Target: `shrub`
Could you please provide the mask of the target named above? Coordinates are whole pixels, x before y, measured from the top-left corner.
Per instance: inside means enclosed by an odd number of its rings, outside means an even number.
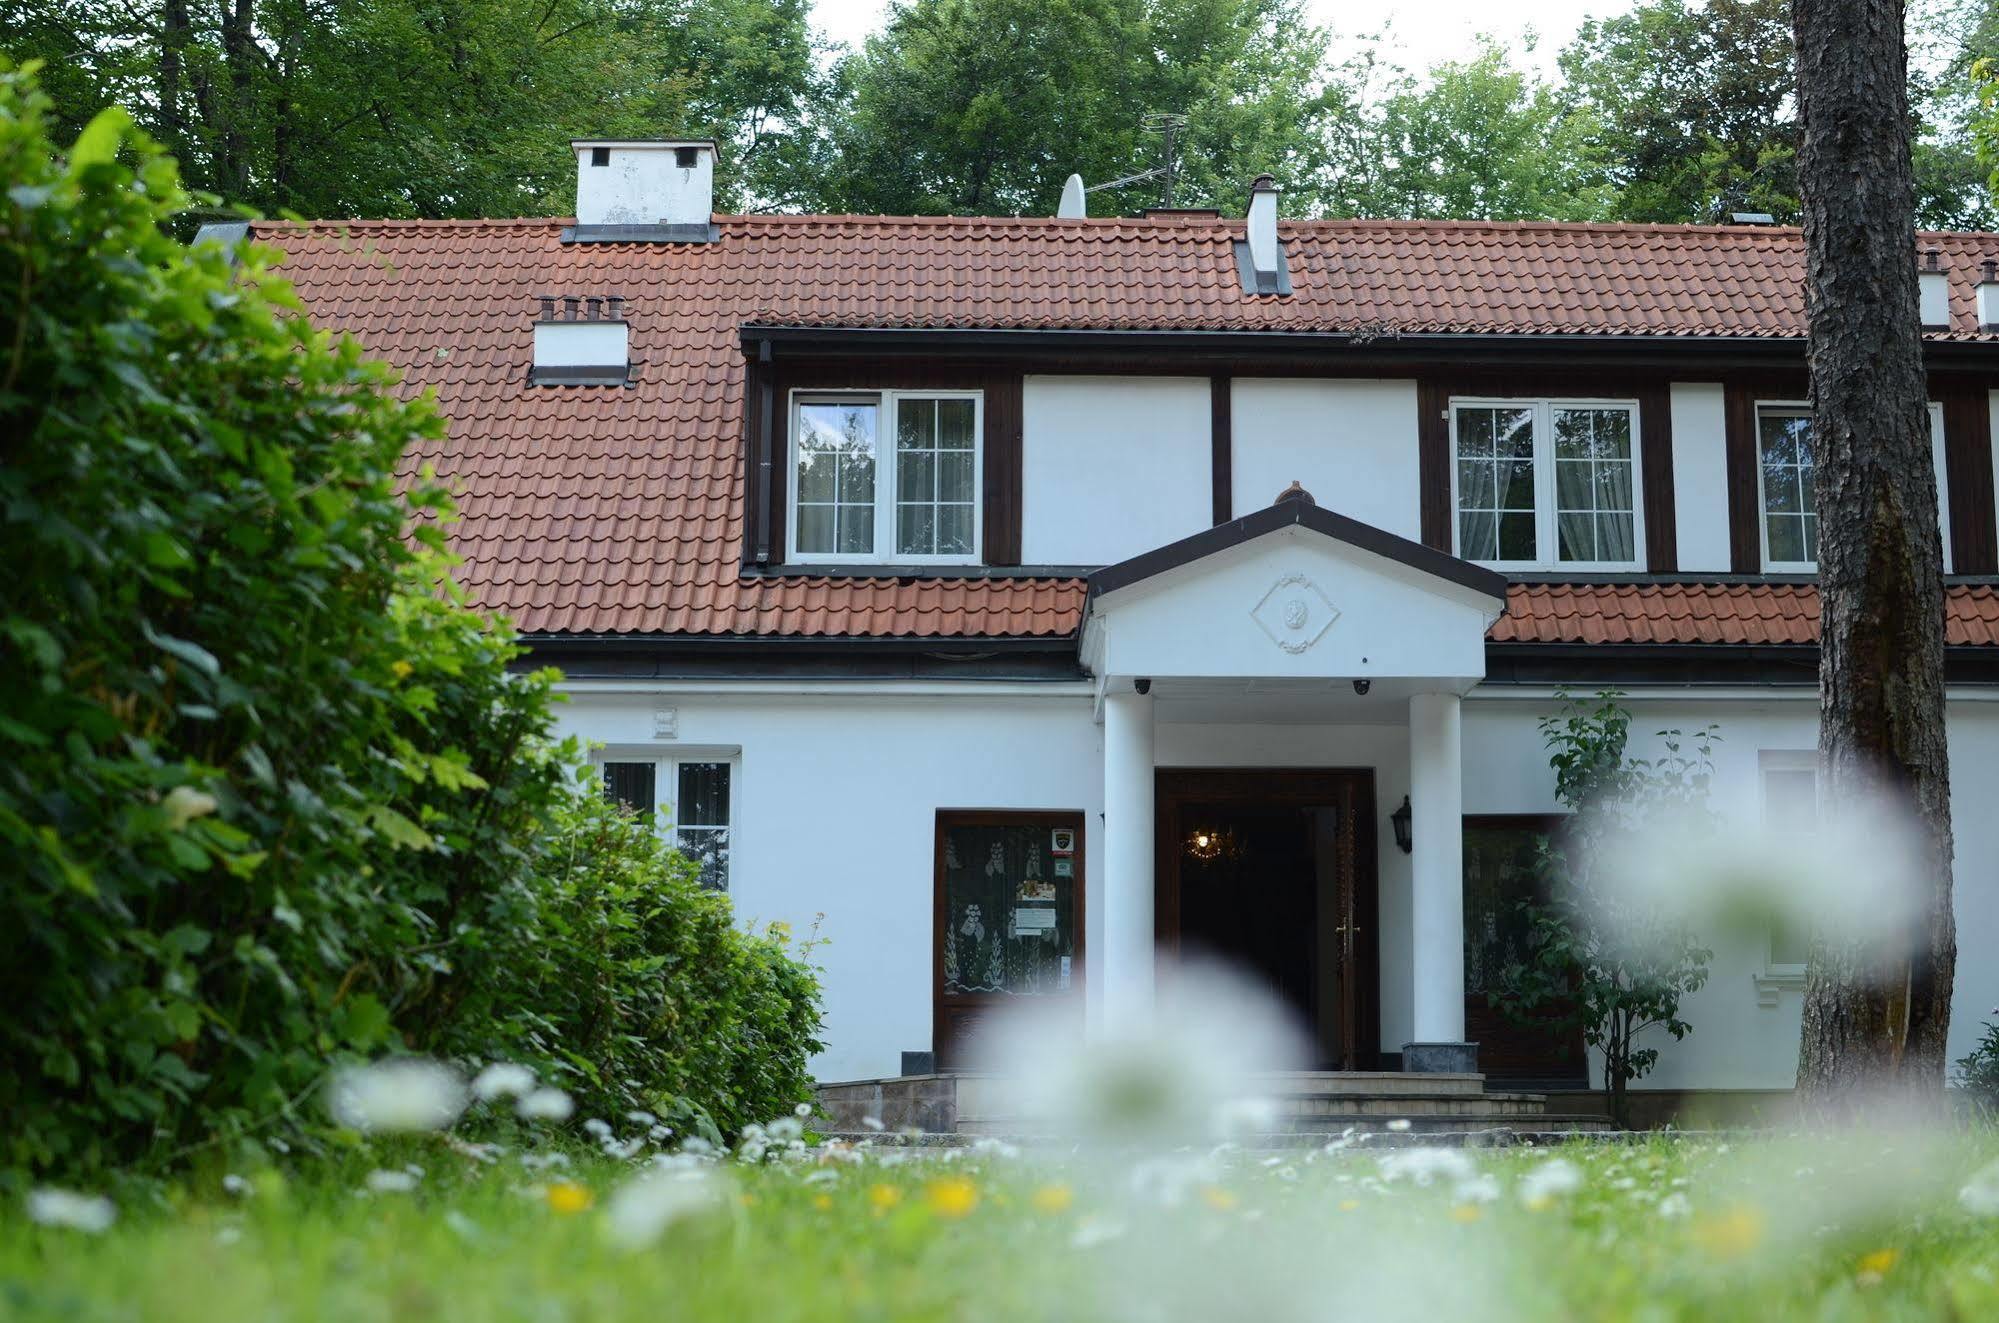
[[[450,501],[428,474],[396,475],[405,448],[440,437],[443,423],[426,400],[404,400],[355,344],[313,331],[258,249],[183,248],[168,227],[186,201],[168,160],[115,109],[98,116],[58,162],[31,74],[0,65],[0,171],[9,182],[0,229],[0,804],[9,876],[0,893],[0,1168],[163,1167],[211,1144],[280,1131],[309,1139],[318,1110],[306,1104],[332,1056],[413,1048],[514,1046],[590,1088],[595,1078],[766,1113],[799,1091],[817,1017],[810,977],[760,939],[725,935],[726,905],[688,900],[681,867],[638,829],[613,831],[576,779],[577,749],[551,740],[554,672],[508,673],[522,653],[507,628],[465,609],[447,580],[441,529]],[[523,1007],[494,994],[532,958],[512,930],[585,933],[588,887],[616,891],[619,940],[579,936],[516,994],[563,998],[538,1039],[511,1034]],[[641,941],[674,948],[650,983],[610,961],[638,962]],[[682,1036],[631,1046],[672,1026],[737,1040],[710,1057]]]

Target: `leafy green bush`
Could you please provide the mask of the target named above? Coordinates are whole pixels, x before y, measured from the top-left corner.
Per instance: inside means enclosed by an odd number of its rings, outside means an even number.
[[[1981,1115],[1999,1118],[1999,1023],[1989,1022],[1983,1024],[1980,1040],[1973,1050],[1956,1062],[1956,1083]]]
[[[58,161],[31,74],[0,64],[0,414],[0,834],[9,870],[0,898],[0,1169],[160,1168],[212,1144],[277,1132],[309,1138],[318,1109],[307,1102],[333,1055],[515,1047],[607,1104],[637,1092],[689,1097],[726,1115],[774,1111],[799,1094],[818,1016],[811,978],[760,939],[727,935],[726,905],[691,900],[682,869],[638,828],[613,831],[577,780],[577,749],[552,741],[553,671],[508,674],[522,652],[505,627],[466,610],[449,585],[440,524],[451,514],[448,496],[430,476],[396,477],[405,448],[442,434],[429,402],[398,399],[386,370],[310,326],[265,253],[179,245],[167,225],[187,202],[171,162],[114,110],[99,116]],[[641,942],[671,947],[656,970],[639,969]],[[523,946],[530,932],[576,935],[543,952]],[[591,886],[616,894],[602,914],[582,915]],[[731,1037],[727,1047],[700,1047],[668,1030]]]

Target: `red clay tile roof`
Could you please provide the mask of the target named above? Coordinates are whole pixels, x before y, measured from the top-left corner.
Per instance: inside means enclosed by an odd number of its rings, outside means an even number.
[[[1796,229],[1346,221],[1283,224],[1294,296],[1260,300],[1241,294],[1230,245],[1241,226],[1205,219],[1095,220],[718,216],[719,241],[693,245],[561,245],[562,220],[257,223],[254,235],[287,251],[284,267],[317,322],[353,333],[371,352],[404,370],[409,390],[433,388],[450,423],[449,440],[410,459],[433,462],[462,492],[454,542],[471,599],[533,633],[1059,638],[1074,631],[1085,594],[1078,579],[878,580],[743,577],[742,368],[738,331],[742,324],[1327,330],[1784,337],[1801,335],[1802,246]],[[1797,589],[1521,588],[1494,638],[1796,641],[1803,609]],[[638,373],[635,387],[527,388],[534,296],[550,292],[624,295]],[[1976,262],[1999,251],[1995,236],[1934,235],[1952,278],[1953,338],[1978,337],[1971,288]],[[1979,642],[1995,642],[1989,599],[1981,597]]]
[[[1507,609],[1488,636],[1496,643],[1811,645],[1818,639],[1819,606],[1817,588],[1809,584],[1675,583],[1639,584],[1512,584]],[[1952,585],[1946,591],[1946,644],[1953,646],[1999,646],[1999,589],[1990,586]]]

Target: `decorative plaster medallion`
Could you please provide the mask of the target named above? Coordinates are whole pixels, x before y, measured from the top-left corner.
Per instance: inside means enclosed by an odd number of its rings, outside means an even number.
[[[1304,653],[1318,641],[1340,613],[1326,595],[1311,579],[1302,574],[1289,574],[1278,579],[1251,610],[1251,616],[1273,642],[1288,653]]]

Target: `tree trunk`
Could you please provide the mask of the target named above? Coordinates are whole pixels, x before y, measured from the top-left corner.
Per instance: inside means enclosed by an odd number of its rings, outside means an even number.
[[[1862,795],[1880,795],[1916,814],[1925,830],[1927,892],[1912,930],[1866,948],[1815,936],[1806,988],[1797,1086],[1807,1115],[1835,1119],[1885,1095],[1940,1100],[1955,962],[1948,768],[1944,722],[1942,558],[1921,346],[1902,0],[1793,0],[1801,133],[1799,164],[1805,242],[1822,633],[1820,767],[1827,802],[1860,813]]]

